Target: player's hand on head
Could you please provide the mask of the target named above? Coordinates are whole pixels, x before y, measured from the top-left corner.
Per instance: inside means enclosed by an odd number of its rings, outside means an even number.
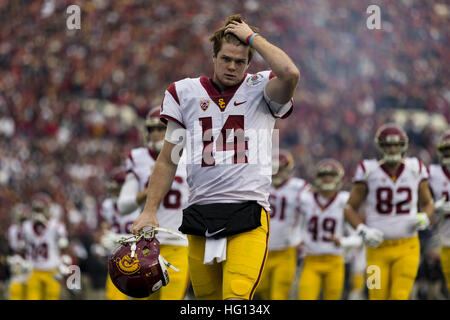
[[[238,38],[245,43],[246,43],[248,36],[254,33],[250,27],[244,22],[232,21],[227,26],[225,30],[225,34],[230,33],[232,33]]]

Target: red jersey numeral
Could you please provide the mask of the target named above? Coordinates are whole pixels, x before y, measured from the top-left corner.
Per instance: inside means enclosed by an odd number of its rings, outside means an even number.
[[[328,217],[330,218],[327,218],[323,219],[321,227],[324,232],[326,232],[327,233],[322,236],[321,240],[327,242],[331,242],[336,230],[336,220],[333,218]],[[318,241],[319,239],[319,220],[318,216],[313,216],[308,222],[308,231],[311,233],[313,242],[314,241]]]
[[[410,214],[410,206],[412,198],[412,190],[408,187],[403,187],[399,188],[395,191],[397,195],[401,195],[405,199],[399,202],[394,205],[393,200],[394,192],[392,188],[388,187],[381,187],[376,190],[376,198],[377,202],[376,207],[378,213],[383,214],[391,214],[394,210],[395,206],[395,214]]]

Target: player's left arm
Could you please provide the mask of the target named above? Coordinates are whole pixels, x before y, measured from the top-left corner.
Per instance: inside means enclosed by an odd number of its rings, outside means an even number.
[[[260,35],[256,35],[252,40],[251,44],[254,49],[259,53],[269,66],[276,77],[272,78],[265,87],[266,93],[269,99],[279,104],[285,104],[289,102],[293,96],[296,87],[300,78],[300,72],[292,60],[284,51],[272,44]],[[253,32],[249,26],[244,22],[232,21],[227,27],[225,33],[231,32],[235,35],[242,41],[246,43],[249,36],[253,34]]]
[[[419,185],[419,211],[421,212],[425,212],[430,220],[431,220],[433,212],[434,212],[434,203],[430,190],[428,182],[428,180],[422,180]]]

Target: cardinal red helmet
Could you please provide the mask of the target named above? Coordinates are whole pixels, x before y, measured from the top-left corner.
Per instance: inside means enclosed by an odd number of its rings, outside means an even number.
[[[446,166],[450,166],[450,130],[447,130],[440,138],[437,144],[437,150],[439,158],[439,160],[441,164]]]
[[[400,162],[402,158],[408,147],[408,138],[405,131],[400,127],[394,123],[390,123],[382,126],[377,130],[375,137],[375,143],[379,151],[382,155],[384,161],[393,163]],[[397,150],[391,148],[393,147],[397,147]]]
[[[142,238],[135,243],[136,247],[133,256],[132,251],[132,243],[123,243],[114,250],[109,260],[108,267],[110,277],[114,285],[123,293],[129,296],[137,298],[142,298],[147,297],[169,283],[169,275],[163,258],[160,253],[159,241],[154,237],[150,239]]]
[[[292,155],[289,151],[284,149],[280,149],[278,155],[278,160],[275,153],[272,160],[273,170],[274,173],[272,177],[272,183],[276,186],[280,185],[286,181],[292,174],[294,170],[294,159]]]
[[[160,121],[160,109],[159,107],[155,107],[149,111],[146,116],[145,123],[145,138],[146,142],[150,149],[151,149],[158,152],[161,150],[164,139],[163,138],[158,140],[159,141],[153,141],[150,137],[151,132],[155,129],[158,129],[162,130],[166,127],[165,124]]]
[[[126,176],[126,169],[123,167],[117,167],[112,169],[109,175],[109,179],[106,184],[106,188],[109,193],[115,193],[120,191],[120,186],[124,183]]]
[[[337,160],[331,159],[324,159],[318,163],[316,167],[315,180],[315,185],[319,190],[328,191],[332,191],[339,190],[342,185],[342,179],[344,175],[344,170],[341,164]],[[324,177],[326,176],[333,176],[333,179]]]

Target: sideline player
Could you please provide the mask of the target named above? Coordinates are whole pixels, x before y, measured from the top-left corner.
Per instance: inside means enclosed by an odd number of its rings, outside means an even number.
[[[305,255],[300,276],[298,291],[298,300],[317,300],[322,290],[324,300],[337,300],[341,299],[344,282],[345,271],[344,258],[344,250],[361,245],[363,240],[354,234],[344,237],[345,233],[350,231],[345,223],[344,214],[344,208],[349,196],[348,191],[341,191],[344,170],[341,164],[333,159],[324,159],[317,164],[315,176],[314,188],[301,194],[299,203],[303,221],[302,226],[302,249]]]
[[[157,157],[161,150],[163,144],[166,127],[160,120],[159,106],[150,110],[146,116],[145,125],[147,146],[133,149],[130,153],[126,161],[127,176],[119,195],[118,208],[122,215],[132,214],[133,221],[137,218],[140,212],[140,206],[144,203],[150,175],[154,169]],[[171,234],[160,231],[156,236],[160,243],[160,252],[162,256],[177,268],[179,273],[170,268],[168,269],[170,282],[148,298],[152,300],[182,300],[186,293],[189,282],[189,275],[187,253],[187,241]],[[186,167],[183,160],[177,168],[173,182],[157,211],[157,215],[161,227],[171,230],[177,231],[182,221],[182,209],[187,205],[189,190],[188,191]]]
[[[429,182],[435,201],[435,211],[438,217],[438,231],[441,247],[441,256],[440,254],[442,270],[445,277],[448,291],[450,294],[450,130],[447,130],[440,138],[437,145],[437,150],[440,164],[431,164],[429,167],[429,173],[430,175]]]
[[[188,78],[172,83],[166,90],[160,116],[168,122],[166,139],[150,180],[146,205],[133,226],[133,232],[138,233],[144,226],[158,226],[157,209],[171,185],[176,172],[179,137],[176,131],[180,131],[188,156],[189,207],[183,211],[183,223],[179,230],[188,234],[189,245],[188,249],[190,276],[196,299],[252,299],[260,280],[267,256],[270,206],[268,200],[271,181],[272,134],[276,119],[289,116],[293,108],[292,98],[300,76],[298,69],[292,61],[282,50],[268,42],[255,28],[247,25],[238,14],[227,18],[223,27],[216,31],[210,39],[213,43],[212,61],[214,68],[213,77]],[[249,74],[245,73],[256,49],[272,70]]]
[[[297,234],[300,230],[298,204],[300,193],[307,189],[309,185],[305,180],[292,176],[294,169],[294,160],[292,154],[286,150],[280,150],[278,159],[272,159],[273,163],[279,163],[278,168],[278,172],[272,176],[272,185],[270,189],[269,201],[271,206],[270,223],[269,251],[266,265],[261,282],[256,292],[263,300],[287,300],[295,277],[297,262],[296,246],[298,245],[300,240]]]
[[[367,271],[377,276],[379,281],[374,281],[372,288],[369,287],[369,296],[371,300],[387,299],[404,300],[408,299],[417,274],[420,256],[420,245],[418,237],[418,230],[423,230],[428,227],[434,206],[428,183],[428,174],[427,169],[420,160],[414,157],[404,157],[408,144],[408,138],[403,129],[395,124],[382,125],[377,131],[375,137],[375,143],[382,156],[380,160],[374,159],[364,160],[358,165],[353,180],[353,185],[345,211],[346,218],[350,223],[364,239],[367,245]],[[366,204],[365,211],[366,217],[366,225],[362,222],[356,211],[365,200]]]

